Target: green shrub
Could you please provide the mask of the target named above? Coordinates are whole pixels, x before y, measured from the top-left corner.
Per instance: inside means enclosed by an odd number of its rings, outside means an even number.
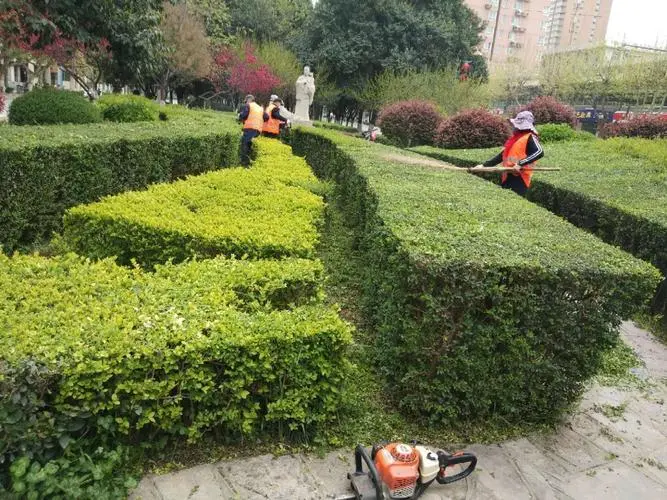
[[[152,186],[146,191],[124,193],[93,204],[74,207],[67,212],[64,219],[64,236],[69,245],[80,254],[95,258],[116,256],[119,263],[128,264],[133,260],[148,267],[173,259],[176,263],[192,257],[206,258],[220,254],[264,258],[274,258],[286,256],[313,257],[318,236],[315,224],[322,216],[323,202],[320,197],[295,185],[307,179],[315,179],[303,160],[287,158],[277,154],[260,154],[253,169],[236,168],[210,173],[169,184]],[[264,141],[261,145],[289,154],[289,148],[276,141]]]
[[[157,120],[160,111],[158,104],[142,96],[130,95],[106,94],[98,100],[97,105],[101,111],[104,120],[116,122],[130,122],[153,121]]]
[[[602,353],[616,341],[619,322],[646,304],[660,276],[652,266],[602,242],[516,195],[467,174],[388,162],[382,157],[393,150],[320,131],[296,130],[293,139],[294,152],[305,156],[319,177],[338,181],[332,202],[342,213],[364,255],[364,286],[362,310],[375,331],[376,365],[384,376],[391,393],[402,410],[434,421],[481,420],[492,417],[514,422],[553,422],[576,399],[585,380],[596,372]]]
[[[606,242],[622,248],[640,258],[652,263],[667,276],[667,192],[664,187],[664,180],[667,173],[667,140],[616,138],[590,144],[564,143],[551,145],[541,164],[561,168],[561,172],[544,172],[534,176],[528,198],[582,228],[595,234]],[[415,151],[462,166],[474,164],[495,154],[496,150],[440,150],[435,148],[419,147]],[[667,281],[654,299],[653,311],[667,313]]]
[[[345,353],[351,339],[349,329],[337,316],[336,312],[318,303],[320,264],[293,260],[269,263],[217,260],[159,267],[155,274],[117,266],[111,261],[89,262],[73,254],[51,259],[19,255],[10,258],[0,254],[0,416],[0,482],[6,481],[8,465],[26,456],[43,465],[78,445],[87,451],[127,444],[157,447],[168,439],[184,436],[193,441],[212,429],[226,437],[248,436],[260,431],[271,434],[296,432],[308,433],[332,421],[343,397],[340,387],[347,372]],[[270,310],[275,306],[283,306],[294,299],[294,305],[283,311]],[[24,475],[13,470],[14,486]]]
[[[154,182],[166,182],[190,174],[195,174],[236,164],[238,160],[238,128],[232,116],[216,113],[169,109],[171,121],[130,124],[65,125],[57,127],[5,127],[0,138],[0,244],[8,252],[46,238],[62,227],[62,216],[67,208],[131,189],[141,189]]]
[[[545,143],[554,142],[571,141],[576,139],[577,135],[576,131],[567,124],[543,124],[536,127],[538,131],[541,141]]]
[[[46,125],[70,123],[75,124],[95,123],[102,120],[98,109],[84,97],[75,92],[63,91],[47,87],[33,90],[14,99],[9,110],[9,123],[15,125]]]

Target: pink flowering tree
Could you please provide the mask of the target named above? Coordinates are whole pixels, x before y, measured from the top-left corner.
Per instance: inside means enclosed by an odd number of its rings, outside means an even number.
[[[218,90],[225,91],[237,102],[241,100],[244,95],[251,94],[255,96],[258,101],[266,101],[269,97],[281,84],[280,79],[276,76],[268,65],[259,60],[255,53],[256,49],[251,43],[245,42],[240,48],[228,47],[223,48],[215,54],[211,80]]]

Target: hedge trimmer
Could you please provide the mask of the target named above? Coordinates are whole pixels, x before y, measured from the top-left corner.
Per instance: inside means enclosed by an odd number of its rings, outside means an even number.
[[[418,498],[435,482],[442,484],[449,484],[465,478],[473,472],[478,459],[472,453],[458,452],[452,455],[440,450],[434,451],[421,445],[411,446],[400,442],[373,446],[370,455],[361,444],[355,450],[355,472],[348,474],[354,494],[338,496],[335,500],[390,500],[397,499],[414,500]],[[364,462],[368,471],[364,471]],[[456,472],[450,474],[451,468]]]

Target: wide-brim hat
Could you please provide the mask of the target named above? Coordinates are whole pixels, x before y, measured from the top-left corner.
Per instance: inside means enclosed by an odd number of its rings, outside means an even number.
[[[534,115],[529,111],[522,111],[517,114],[515,118],[509,120],[514,127],[519,130],[529,130],[537,134],[537,131],[534,125]]]

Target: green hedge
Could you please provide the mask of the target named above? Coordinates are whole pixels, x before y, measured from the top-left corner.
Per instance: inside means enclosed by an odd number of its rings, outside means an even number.
[[[46,87],[35,89],[14,99],[9,109],[8,118],[10,124],[19,126],[34,125],[50,125],[67,123],[72,124],[86,124],[100,122],[102,118],[98,109],[86,98],[79,93]]]
[[[305,156],[319,177],[336,181],[335,203],[348,223],[365,258],[363,263],[365,287],[362,308],[369,323],[375,327],[376,365],[386,379],[389,390],[402,410],[436,421],[502,419],[512,422],[553,422],[580,394],[583,382],[597,371],[602,353],[617,340],[619,322],[647,303],[660,276],[654,267],[604,243],[525,200],[468,174],[390,162],[383,155],[408,153],[327,132],[296,129],[293,136],[294,152]]]
[[[260,154],[253,169],[235,168],[210,173],[169,184],[151,186],[147,191],[126,193],[108,198],[94,204],[79,206],[69,209],[64,218],[64,236],[71,248],[81,254],[94,258],[116,256],[119,263],[129,264],[133,259],[145,268],[171,260],[178,262],[193,257],[205,258],[220,254],[254,258],[273,258],[286,256],[313,257],[318,237],[316,224],[323,212],[323,202],[320,197],[300,187],[286,184],[280,180],[291,173],[290,184],[314,177],[303,160],[268,154],[272,151],[289,152],[289,148],[277,141],[260,141]]]
[[[96,103],[101,112],[104,119],[109,121],[118,122],[129,122],[154,121],[158,119],[160,108],[158,104],[145,97],[133,95],[105,94]]]
[[[618,246],[638,257],[652,263],[667,276],[667,191],[665,181],[667,177],[667,140],[627,139],[618,138],[584,144],[568,143],[551,145],[546,151],[541,165],[561,167],[561,172],[542,172],[534,176],[528,199],[565,218],[572,223],[595,234],[608,243]],[[462,166],[472,165],[490,158],[498,150],[445,150],[419,146],[414,151]],[[667,289],[664,297],[656,296],[655,309],[667,312]]]
[[[4,127],[0,139],[0,245],[8,252],[46,238],[62,227],[62,216],[67,208],[99,199],[104,196],[132,189],[141,189],[152,183],[169,181],[187,175],[236,164],[238,160],[238,128],[231,115],[177,110],[170,121],[133,124],[112,124],[66,125],[54,127]]]
[[[84,442],[88,451],[100,446],[113,450],[118,444],[157,446],[169,437],[185,436],[193,441],[211,429],[230,437],[247,436],[259,431],[270,433],[309,432],[328,423],[335,415],[341,403],[341,383],[347,372],[346,349],[351,340],[349,329],[334,311],[320,304],[321,264],[294,260],[275,262],[247,262],[216,260],[159,267],[155,274],[116,266],[110,259],[92,263],[72,254],[52,259],[19,255],[12,258],[0,255],[0,480],[11,463],[23,455],[42,464],[57,458],[70,447]],[[279,311],[270,308],[290,307]]]
[[[313,126],[320,128],[328,129],[346,133],[351,134],[359,135],[359,130],[354,127],[342,125],[337,123],[318,121],[314,121]]]

